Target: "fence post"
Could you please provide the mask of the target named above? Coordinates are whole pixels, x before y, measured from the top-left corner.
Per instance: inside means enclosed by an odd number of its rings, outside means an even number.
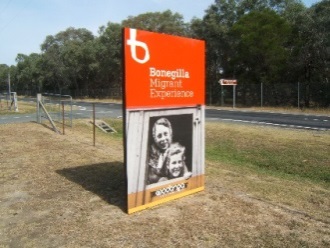
[[[233,85],[233,108],[235,108],[236,104],[236,85]]]
[[[65,135],[65,115],[64,106],[64,102],[62,102],[62,123],[63,131],[63,135]]]
[[[41,101],[41,95],[39,92],[37,95],[37,123],[41,124],[39,123],[41,123],[40,108],[40,104],[39,104]]]
[[[95,132],[96,134],[95,125],[96,125],[95,120],[95,103],[93,103],[93,146],[95,146]]]
[[[260,93],[261,97],[260,103],[261,101],[261,107],[263,107],[263,83],[261,83]]]
[[[73,117],[72,114],[73,116],[72,112],[73,108],[72,110],[72,103],[73,105],[72,100],[72,96],[70,96],[70,127],[72,128],[73,127],[72,122]]]
[[[11,104],[11,88],[10,75],[10,71],[8,74],[8,87],[9,101]]]
[[[42,99],[41,94],[38,94],[37,97],[37,104],[39,105],[38,108],[40,113],[40,110],[39,106],[41,107],[44,112],[46,116],[50,122],[53,128],[53,129],[56,133],[60,133],[57,129],[52,119],[42,102],[41,97]],[[39,117],[39,112],[38,115]],[[38,120],[38,117],[37,118]]]
[[[17,93],[16,92],[12,92],[13,96],[12,104],[14,104],[14,108],[15,112],[18,112],[18,106]]]
[[[221,105],[223,108],[224,104],[224,96],[223,85],[221,85]]]
[[[298,104],[297,105],[299,110],[300,108],[300,83],[299,81],[297,86],[298,94]]]

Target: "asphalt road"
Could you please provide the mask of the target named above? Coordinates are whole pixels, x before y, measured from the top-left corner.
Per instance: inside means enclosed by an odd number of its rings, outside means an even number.
[[[278,127],[289,128],[317,130],[330,130],[330,116],[319,115],[299,114],[293,114],[274,112],[267,112],[245,111],[232,110],[212,109],[206,109],[206,119],[210,121],[219,121],[259,125],[277,126]]]
[[[260,125],[275,126],[285,128],[290,128],[312,130],[321,130],[323,131],[330,130],[330,116],[320,115],[296,114],[266,112],[244,111],[235,109],[231,110],[208,108],[205,113],[207,121],[216,121],[256,125]],[[123,113],[121,104],[111,103],[95,103],[95,115],[97,119],[100,119],[108,117],[115,118],[122,118]],[[93,106],[91,102],[73,101],[73,110],[72,114],[73,118],[93,118]],[[11,115],[4,115],[0,116],[0,124],[36,121],[36,114],[15,114]],[[32,100],[27,100],[28,101],[34,101]]]

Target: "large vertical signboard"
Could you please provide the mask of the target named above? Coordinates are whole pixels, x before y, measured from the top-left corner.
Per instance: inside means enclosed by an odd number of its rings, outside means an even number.
[[[128,207],[128,214],[171,200],[197,192],[204,189],[204,150],[205,102],[205,45],[204,41],[132,29],[124,28],[124,59],[125,63],[124,74],[125,81],[124,88],[125,124],[125,159],[127,179]]]

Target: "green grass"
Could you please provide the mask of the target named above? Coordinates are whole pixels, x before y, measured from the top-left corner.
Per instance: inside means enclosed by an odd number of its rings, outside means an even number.
[[[36,105],[35,103],[19,102],[18,103],[18,112],[15,111],[13,106],[11,110],[10,111],[9,106],[7,108],[7,103],[3,102],[2,103],[0,106],[0,114],[3,115],[12,115],[21,114],[36,113]]]
[[[12,109],[10,111],[9,106],[7,108],[7,103],[3,101],[0,106],[0,114],[3,115],[8,115],[27,114],[36,113],[37,111],[37,107],[35,102],[30,102],[18,101],[18,111],[16,112],[12,106]],[[53,112],[57,113],[61,113],[62,111],[62,106],[61,106],[54,104],[45,104],[45,107],[49,113]],[[65,107],[65,111],[67,112],[71,110],[70,106],[66,104]]]
[[[330,132],[318,131],[310,131],[253,126],[216,123],[206,123],[206,161],[224,164],[236,167],[240,170],[245,169],[264,174],[278,177],[295,178],[305,180],[305,179],[330,186]],[[121,139],[123,134],[122,119],[109,118],[104,120],[118,132],[110,135],[98,130],[98,136],[110,137]]]
[[[227,166],[236,167],[240,173],[244,173],[244,169],[259,173],[278,177],[293,178],[304,180],[308,180],[330,186],[330,132],[318,131],[309,131],[256,126],[238,125],[219,123],[206,123],[206,162],[226,164]],[[122,138],[123,132],[122,119],[109,118],[104,120],[118,132],[115,134],[111,134],[111,137]],[[99,135],[108,137],[108,134],[103,134],[100,130]]]
[[[287,113],[304,114],[325,115],[329,115],[330,113],[330,108],[317,108],[319,107],[302,108],[298,109],[297,107],[266,107],[268,106],[261,107],[253,106],[255,107],[236,106],[235,110],[257,111],[266,112],[279,112],[283,113],[283,112]],[[228,109],[232,109],[232,107],[226,107],[210,105],[209,104],[208,108],[215,108]]]
[[[330,185],[330,132],[316,132],[285,129],[280,129],[265,127],[258,127],[227,124],[214,124],[208,123],[206,129],[206,159],[215,162],[219,161],[234,166],[249,168],[260,172],[278,176],[295,177],[311,180],[318,183],[323,183]]]
[[[120,138],[124,137],[123,136],[123,120],[120,118],[104,118],[106,119],[102,119],[111,126],[116,132],[113,136]]]

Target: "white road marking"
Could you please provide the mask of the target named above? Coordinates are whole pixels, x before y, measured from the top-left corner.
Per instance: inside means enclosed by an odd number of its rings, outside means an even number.
[[[318,130],[325,131],[330,130],[330,129],[324,128],[317,128],[311,127],[305,126],[307,127],[301,126],[291,125],[281,124],[266,122],[251,121],[243,120],[231,119],[213,118],[207,118],[210,120],[215,120],[230,121],[235,122],[248,123],[255,124],[266,125],[275,126],[286,127],[302,129]]]
[[[113,113],[113,111],[99,111],[101,112],[96,112],[96,114],[100,114],[109,113]]]

